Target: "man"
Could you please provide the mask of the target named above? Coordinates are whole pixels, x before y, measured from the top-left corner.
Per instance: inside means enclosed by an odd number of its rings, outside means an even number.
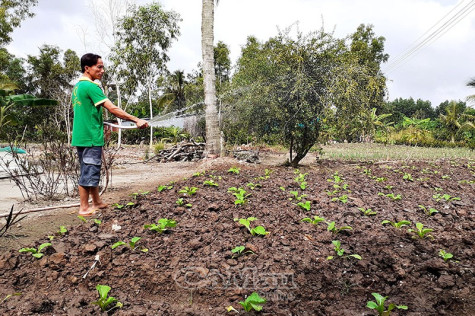
[[[103,106],[111,113],[117,117],[135,122],[138,128],[144,128],[148,127],[147,121],[138,118],[127,113],[113,104],[104,94],[98,83],[93,82],[101,79],[104,73],[104,66],[101,56],[89,53],[82,56],[81,61],[81,68],[83,75],[75,86],[72,93],[72,101],[74,113],[72,140],[72,146],[76,146],[80,163],[80,177],[78,182],[79,186],[80,204],[79,215],[84,216],[92,216],[94,212],[107,206],[101,199],[99,195],[99,185],[102,156],[102,148],[104,145],[104,135],[102,111]],[[92,199],[92,206],[89,205],[89,195]]]

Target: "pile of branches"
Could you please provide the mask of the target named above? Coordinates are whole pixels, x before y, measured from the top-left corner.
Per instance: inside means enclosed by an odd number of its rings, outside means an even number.
[[[197,161],[203,158],[203,155],[205,147],[205,143],[197,143],[192,140],[190,141],[184,141],[180,143],[175,144],[173,147],[161,150],[158,153],[155,157],[159,162],[182,161]]]

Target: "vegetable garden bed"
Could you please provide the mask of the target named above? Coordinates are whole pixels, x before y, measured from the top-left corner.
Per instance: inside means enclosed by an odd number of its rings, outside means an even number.
[[[369,301],[375,301],[372,292],[387,296],[386,308],[392,303],[399,306],[391,312],[396,315],[468,315],[475,310],[474,246],[475,234],[475,162],[465,160],[445,160],[436,162],[364,163],[326,161],[297,170],[283,167],[268,168],[257,166],[228,166],[197,173],[184,180],[133,193],[104,212],[96,219],[79,219],[77,224],[31,245],[37,252],[41,244],[52,243],[41,250],[42,256],[12,250],[0,256],[0,313],[6,315],[50,314],[95,315],[101,312],[100,306],[91,304],[99,299],[96,285],[107,285],[112,289],[107,293],[123,305],[108,312],[117,315],[222,315],[246,312],[239,303],[255,292],[268,302],[256,305],[262,315],[377,315],[377,311],[367,307]],[[103,309],[108,310],[117,305],[115,301]]]

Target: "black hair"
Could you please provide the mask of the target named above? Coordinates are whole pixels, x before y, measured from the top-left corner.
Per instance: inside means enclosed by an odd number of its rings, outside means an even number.
[[[87,66],[91,67],[97,64],[98,60],[98,59],[102,58],[102,57],[96,54],[88,53],[81,57],[81,70],[83,74],[85,71],[85,67]]]

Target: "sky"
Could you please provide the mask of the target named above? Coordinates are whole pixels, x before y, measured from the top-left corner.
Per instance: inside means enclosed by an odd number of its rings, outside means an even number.
[[[388,100],[411,97],[415,99],[429,100],[434,108],[446,100],[465,100],[467,96],[475,94],[475,89],[466,86],[467,82],[475,76],[475,0],[282,0],[220,0],[215,9],[215,43],[222,41],[231,49],[231,61],[235,63],[248,36],[254,36],[263,42],[276,35],[281,30],[296,24],[301,32],[306,33],[324,28],[328,32],[333,32],[336,37],[341,38],[355,32],[359,24],[371,24],[376,35],[385,37],[385,52],[391,57],[382,67],[388,80]],[[6,49],[17,57],[39,54],[39,47],[45,44],[59,46],[62,50],[73,49],[79,56],[90,51],[107,56],[107,45],[110,31],[105,14],[104,4],[110,2],[118,4],[127,0],[39,0],[38,6],[34,8],[36,16],[23,22],[22,26],[12,33],[13,41]],[[188,73],[196,68],[201,59],[201,0],[162,0],[158,1],[165,10],[172,10],[180,14],[182,20],[180,24],[181,35],[169,51],[169,70],[181,69]],[[139,5],[154,2],[145,0],[128,0]],[[440,27],[443,32],[437,32]]]

